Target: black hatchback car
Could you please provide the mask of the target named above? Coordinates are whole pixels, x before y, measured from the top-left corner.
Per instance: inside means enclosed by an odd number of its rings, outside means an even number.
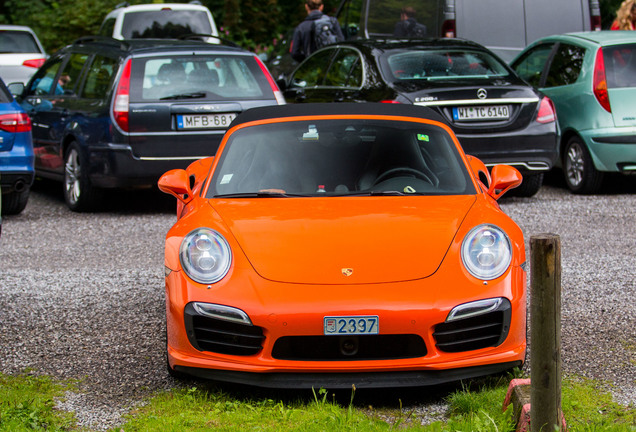
[[[558,157],[557,137],[558,129],[554,107],[550,99],[539,93],[521,79],[502,61],[486,48],[476,43],[458,39],[432,39],[428,40],[354,40],[331,45],[313,53],[296,68],[287,82],[278,81],[288,103],[315,102],[370,102],[405,103],[432,107],[448,120],[466,152],[479,158],[489,166],[500,164],[514,165],[524,175],[524,183],[515,191],[516,195],[533,196],[541,187],[544,173],[551,169]]]
[[[185,167],[194,160],[215,154],[226,128],[239,113],[252,107],[285,103],[281,93],[266,67],[254,54],[238,48],[193,41],[139,39],[124,41],[101,37],[86,37],[64,48],[50,58],[31,79],[18,99],[32,119],[36,174],[40,177],[63,181],[66,204],[74,211],[90,210],[97,204],[103,188],[152,186],[166,170]]]

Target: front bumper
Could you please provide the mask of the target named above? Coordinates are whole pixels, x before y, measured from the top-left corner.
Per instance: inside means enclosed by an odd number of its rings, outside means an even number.
[[[374,286],[302,286],[265,281],[247,269],[232,268],[227,286],[222,282],[211,287],[192,283],[181,271],[171,271],[166,278],[166,297],[169,364],[177,371],[204,378],[271,387],[317,387],[345,388],[355,384],[362,387],[411,386],[435,384],[497,373],[523,364],[526,350],[526,273],[519,267],[514,267],[497,281],[457,284],[452,291],[439,288],[449,285],[442,282],[448,275],[433,276],[427,279]],[[296,358],[287,351],[282,355],[276,352],[277,341],[287,338],[323,337],[330,338],[339,336],[323,336],[323,318],[333,316],[378,315],[381,335],[415,335],[423,341],[426,351],[413,356],[400,354],[386,358],[313,358],[305,353]],[[238,355],[195,349],[193,326],[187,324],[187,306],[192,300],[238,307],[247,314],[255,327],[262,329],[262,344],[254,351]],[[445,321],[451,310],[459,304],[495,297],[508,299],[510,317],[504,338],[495,345],[474,349],[452,351],[439,349],[436,328]],[[314,293],[312,302],[307,301],[302,289],[309,289]],[[256,293],[268,292],[266,299]],[[350,291],[342,296],[342,289]],[[429,295],[434,289],[437,295]]]

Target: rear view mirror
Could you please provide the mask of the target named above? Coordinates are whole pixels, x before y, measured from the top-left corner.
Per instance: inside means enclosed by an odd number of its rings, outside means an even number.
[[[487,193],[496,200],[509,190],[519,186],[522,182],[523,178],[519,171],[514,167],[507,165],[497,165],[492,168],[491,175],[492,181]]]
[[[21,95],[25,88],[24,84],[20,82],[16,82],[8,85],[7,87],[10,92],[14,97],[17,96]]]

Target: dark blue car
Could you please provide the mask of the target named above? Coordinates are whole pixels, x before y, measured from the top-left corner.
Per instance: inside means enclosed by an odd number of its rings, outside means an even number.
[[[26,207],[30,190],[34,177],[34,156],[31,127],[31,121],[29,117],[15,100],[1,79],[0,82],[0,185],[2,194],[1,203],[1,215],[19,214]]]

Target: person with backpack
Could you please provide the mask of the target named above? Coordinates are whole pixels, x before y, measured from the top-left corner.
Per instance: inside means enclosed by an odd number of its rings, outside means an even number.
[[[422,38],[426,37],[427,27],[423,24],[417,22],[416,18],[416,12],[414,8],[408,5],[401,10],[401,19],[396,23],[394,31],[394,36],[400,38]]]
[[[300,63],[303,60],[313,52],[322,47],[345,39],[337,19],[329,16],[322,12],[324,6],[322,0],[305,0],[305,8],[307,12],[307,16],[294,30],[290,51],[292,58]]]

